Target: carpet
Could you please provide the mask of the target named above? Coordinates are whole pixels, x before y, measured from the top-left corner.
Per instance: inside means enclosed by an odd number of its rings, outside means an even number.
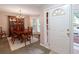
[[[12,43],[11,38],[12,37],[8,37],[8,42],[10,46],[11,51],[14,51],[23,47],[25,47],[25,43],[20,43],[20,41],[16,40],[14,44]],[[31,38],[31,43],[33,43],[38,41],[38,39],[34,37],[33,38],[32,40]],[[28,40],[26,43],[26,45],[29,45],[30,43]]]

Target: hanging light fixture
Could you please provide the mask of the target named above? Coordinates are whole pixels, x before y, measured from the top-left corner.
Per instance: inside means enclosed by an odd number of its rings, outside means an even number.
[[[24,15],[23,17],[21,13],[21,9],[20,7],[19,14],[18,16],[15,16],[20,19],[23,18],[24,18]]]

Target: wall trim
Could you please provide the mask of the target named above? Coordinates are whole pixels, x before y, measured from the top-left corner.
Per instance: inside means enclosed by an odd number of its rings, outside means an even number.
[[[40,45],[50,50],[52,50],[50,48],[45,45],[41,43],[40,44]]]

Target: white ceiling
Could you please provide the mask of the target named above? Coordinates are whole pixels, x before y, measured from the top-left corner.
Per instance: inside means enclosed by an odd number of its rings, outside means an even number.
[[[22,14],[27,15],[39,15],[41,13],[42,7],[45,5],[41,4],[0,4],[0,11],[2,11],[14,13],[19,13],[20,8],[21,9]]]
[[[4,12],[17,13],[18,14],[20,9],[21,9],[21,13],[24,15],[41,15],[39,14],[43,11],[41,10],[52,6],[53,8],[56,7],[63,5],[64,4],[0,4],[0,11],[4,11],[2,12],[6,11]]]

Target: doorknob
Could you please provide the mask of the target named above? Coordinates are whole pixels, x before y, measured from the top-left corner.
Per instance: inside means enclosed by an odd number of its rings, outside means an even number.
[[[67,33],[66,33],[68,37],[70,37],[70,33],[68,28],[67,31]]]
[[[69,29],[66,30],[69,32]]]

